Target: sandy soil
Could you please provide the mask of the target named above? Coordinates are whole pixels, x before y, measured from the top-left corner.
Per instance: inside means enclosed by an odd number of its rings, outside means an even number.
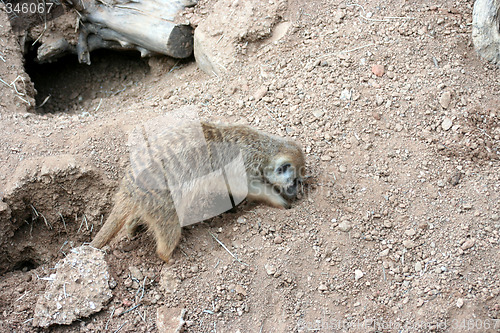
[[[234,55],[241,63],[228,76],[210,77],[199,70],[193,60],[140,59],[138,55],[103,52],[92,54],[92,66],[78,65],[74,56],[48,65],[26,65],[38,95],[30,101],[30,79],[18,80],[16,86],[28,102],[39,105],[50,95],[43,107],[32,109],[13,88],[0,83],[0,198],[1,247],[0,324],[8,332],[39,332],[31,325],[35,305],[55,264],[72,247],[90,241],[109,212],[113,195],[127,158],[127,133],[137,124],[186,105],[198,106],[202,118],[217,121],[246,123],[274,134],[293,137],[305,147],[310,178],[306,195],[288,211],[247,204],[235,211],[186,228],[180,245],[168,266],[155,256],[153,239],[145,233],[130,241],[121,238],[107,249],[106,259],[116,282],[113,298],[105,310],[68,327],[51,327],[44,332],[156,332],[156,314],[159,306],[186,308],[186,332],[366,332],[500,332],[500,120],[500,69],[483,62],[475,55],[470,38],[472,1],[389,1],[348,3],[337,1],[290,2],[282,20],[292,23],[281,40],[264,39],[249,44],[246,51]],[[20,48],[5,22],[1,20],[0,53],[0,78],[9,83],[24,73]],[[56,171],[62,165],[74,165],[74,172],[49,172],[56,177],[48,181],[24,174],[48,164],[50,157]],[[189,16],[198,21],[209,15],[213,2],[201,1]],[[147,279],[143,287],[131,273],[138,271]],[[213,237],[217,237],[241,262],[236,261]]]

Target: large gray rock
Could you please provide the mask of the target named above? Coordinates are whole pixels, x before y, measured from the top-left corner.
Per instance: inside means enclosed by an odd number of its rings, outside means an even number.
[[[111,290],[109,286],[110,275],[108,271],[108,266],[104,258],[103,252],[89,246],[82,246],[71,250],[70,254],[55,265],[56,272],[49,277],[44,295],[40,296],[36,304],[33,325],[41,327],[47,327],[54,324],[70,324],[78,318],[87,317],[92,314],[101,311],[112,296]]]
[[[482,58],[500,66],[500,0],[476,0],[474,4],[473,14],[472,39],[476,50]]]

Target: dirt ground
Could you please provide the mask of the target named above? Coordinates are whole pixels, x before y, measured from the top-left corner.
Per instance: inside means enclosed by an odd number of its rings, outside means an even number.
[[[0,82],[0,224],[0,324],[4,332],[157,332],[156,316],[158,307],[185,308],[185,332],[500,332],[500,70],[476,57],[471,41],[472,1],[363,1],[355,3],[336,1],[289,1],[282,20],[291,24],[282,38],[252,41],[246,52],[235,54],[240,65],[227,75],[211,77],[198,69],[194,60],[142,59],[136,53],[93,52],[91,66],[77,64],[75,55],[47,65],[25,64],[38,95],[30,100],[30,78],[17,79],[16,86],[20,93]],[[111,209],[113,195],[128,157],[126,144],[129,131],[137,124],[189,104],[199,108],[202,119],[248,124],[277,135],[293,137],[304,146],[310,178],[304,197],[287,211],[247,203],[237,210],[187,228],[170,264],[165,264],[155,256],[153,239],[145,232],[132,241],[121,238],[106,249],[106,259],[115,282],[112,299],[105,310],[67,326],[44,329],[32,327],[34,308],[57,261],[72,248],[91,240]],[[0,78],[9,83],[25,73],[18,39],[12,36],[7,21],[0,21]],[[204,20],[214,1],[202,1],[194,8],[193,20]],[[240,261],[235,260],[215,239],[215,235]],[[144,285],[133,273],[146,277]]]

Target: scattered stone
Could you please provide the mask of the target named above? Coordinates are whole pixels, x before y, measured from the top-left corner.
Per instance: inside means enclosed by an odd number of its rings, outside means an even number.
[[[410,237],[411,237],[415,235],[416,234],[416,230],[412,228],[411,228],[407,230],[406,229],[405,234]]]
[[[403,246],[408,249],[411,249],[415,247],[416,245],[417,244],[413,241],[409,240],[404,240],[403,242]]]
[[[140,281],[144,280],[143,279],[143,275],[140,270],[136,267],[134,266],[130,266],[129,269],[131,276],[131,277]]]
[[[242,216],[241,216],[237,218],[237,222],[241,224],[245,224],[246,222],[246,218]]]
[[[122,303],[125,307],[129,307],[133,305],[133,302],[127,299],[124,299],[122,302]]]
[[[372,117],[377,120],[381,120],[381,116],[380,113],[376,112],[372,112]]]
[[[445,181],[444,181],[441,179],[437,181],[437,186],[440,187],[444,187],[445,185]]]
[[[114,311],[113,316],[114,318],[115,316],[115,318],[120,316],[125,310],[125,308],[123,307],[119,307]]]
[[[346,166],[342,165],[339,166],[339,170],[341,173],[345,173],[347,170]]]
[[[422,271],[422,265],[420,261],[418,261],[417,263],[416,261],[414,268],[417,273]]]
[[[451,128],[453,124],[451,119],[447,117],[444,117],[442,121],[441,126],[443,130],[447,131]]]
[[[469,238],[471,239],[467,239],[461,246],[461,249],[464,250],[464,251],[473,247],[475,243],[475,239],[473,238]]]
[[[379,77],[383,76],[385,71],[384,65],[374,64],[371,69],[373,74],[374,74]]]
[[[53,324],[62,324],[69,325],[74,321],[100,311],[112,297],[111,290],[109,286],[110,276],[103,252],[89,246],[83,246],[73,249],[66,257],[58,262],[55,267],[55,273],[51,275],[47,283],[45,293],[39,297],[35,309],[33,325],[40,327],[47,327]]]
[[[343,10],[339,9],[334,13],[333,18],[334,23],[339,24],[342,22],[345,16],[345,12]]]
[[[399,132],[403,130],[403,125],[399,123],[397,123],[394,128],[396,132]]]
[[[390,249],[388,248],[380,252],[379,256],[381,257],[385,257],[388,256],[388,255],[390,251]]]
[[[494,221],[498,221],[499,219],[499,215],[498,213],[494,213],[493,215],[492,213],[491,219]]]
[[[440,96],[439,100],[439,104],[445,109],[446,109],[449,107],[451,100],[451,93],[450,91],[446,91]]]
[[[462,174],[459,170],[458,172],[457,172],[449,178],[449,183],[453,186],[455,186],[459,184]]]
[[[130,278],[126,278],[123,284],[126,288],[131,288],[133,284],[133,280]]]
[[[265,264],[265,267],[264,265],[267,274],[271,276],[275,274],[276,272],[277,271],[275,266],[271,264]]]
[[[257,89],[253,95],[254,99],[257,101],[261,100],[266,95],[268,91],[268,87],[264,85],[263,85]]]
[[[317,110],[312,111],[313,116],[318,119],[322,117],[324,115],[324,111],[323,110],[319,110],[315,109]]]
[[[343,100],[350,100],[352,95],[352,91],[350,89],[344,88],[341,93],[340,95],[340,99]]]
[[[243,286],[239,285],[235,285],[234,289],[236,293],[243,296],[247,296],[247,292],[244,288]]]
[[[323,161],[329,161],[333,158],[329,155],[327,154],[323,155],[321,157],[322,162]]]
[[[469,203],[464,203],[463,205],[463,209],[466,210],[470,210],[472,209],[472,205]]]
[[[159,333],[178,333],[183,331],[183,327],[185,324],[185,319],[186,309],[178,307],[170,308],[165,305],[158,308],[157,311],[156,325]]]
[[[109,286],[112,290],[113,289],[117,286],[117,284],[116,280],[112,279],[114,280],[110,280],[109,282]]]
[[[277,244],[281,244],[283,241],[282,237],[278,235],[278,237],[277,235],[274,239],[274,243]]]
[[[458,298],[460,299],[457,299],[456,304],[457,308],[462,308],[464,304],[464,300],[462,298]]]
[[[319,287],[318,288],[319,291],[323,292],[328,290],[328,288],[324,283],[320,283]]]
[[[172,270],[170,266],[164,265],[160,274],[160,282],[159,282],[161,289],[162,289],[167,293],[173,293],[177,290],[179,282],[181,282],[176,277],[174,272]]]
[[[378,95],[376,95],[375,100],[377,106],[379,106],[383,104],[384,100],[382,96]]]
[[[348,232],[352,228],[351,224],[347,221],[342,221],[337,227],[340,231],[344,232]]]
[[[355,280],[357,281],[363,277],[364,275],[364,274],[361,270],[357,269],[356,269],[354,273],[355,275]]]
[[[388,220],[385,220],[383,223],[384,227],[387,228],[391,228],[392,226],[392,222]]]

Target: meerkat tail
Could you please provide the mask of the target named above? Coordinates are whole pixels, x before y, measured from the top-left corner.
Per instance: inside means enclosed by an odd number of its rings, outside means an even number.
[[[106,221],[92,241],[90,245],[96,248],[101,248],[107,244],[121,229],[126,222],[133,217],[133,206],[129,201],[126,196],[124,192],[120,189],[117,193],[115,197],[115,204],[109,216]]]

